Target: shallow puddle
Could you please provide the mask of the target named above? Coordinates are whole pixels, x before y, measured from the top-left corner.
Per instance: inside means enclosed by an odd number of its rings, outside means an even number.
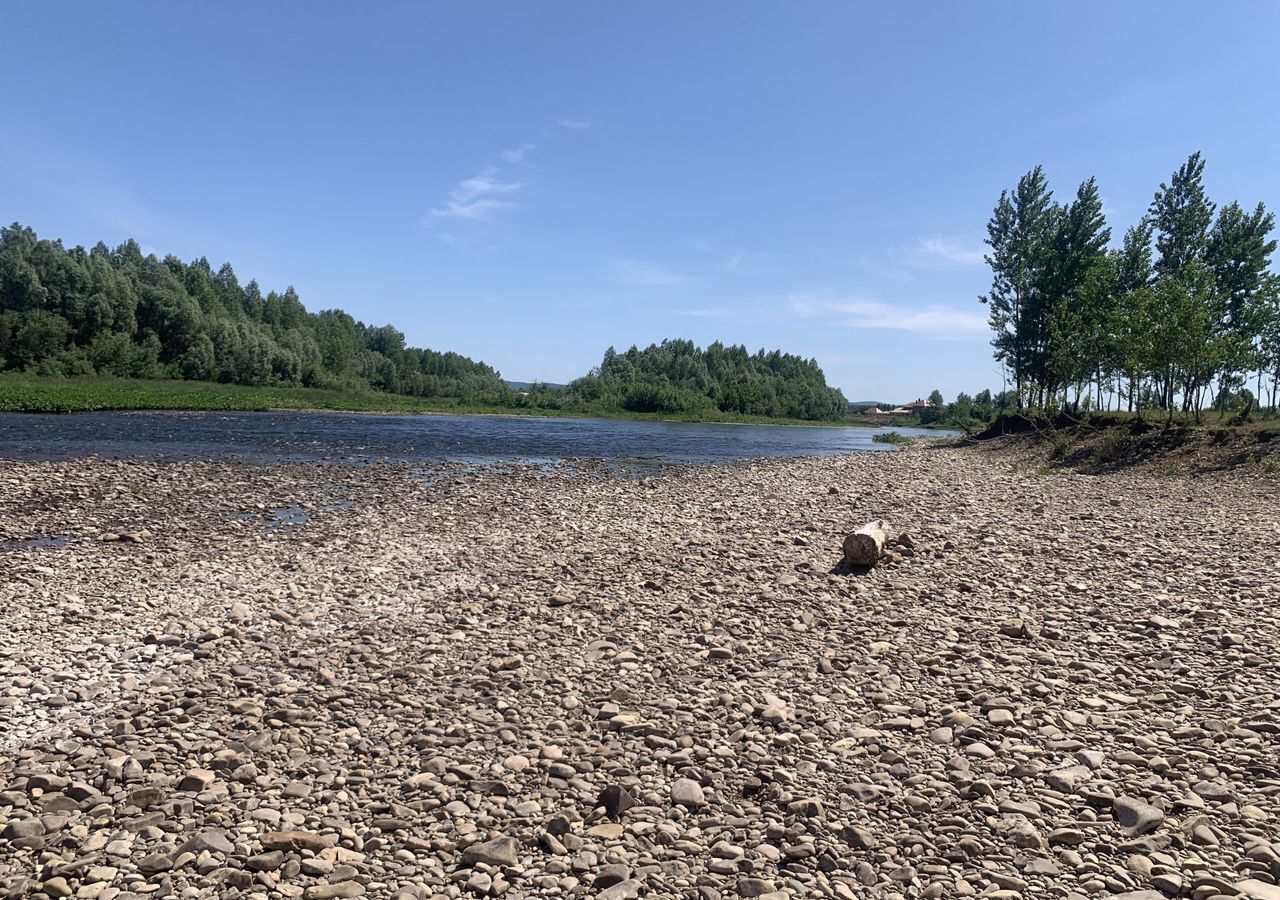
[[[335,512],[352,508],[354,504],[351,499],[341,499],[317,505],[311,510],[299,505],[276,508],[269,511],[246,511],[224,514],[223,519],[228,521],[260,523],[267,531],[290,530],[308,523],[315,514]]]
[[[295,528],[310,521],[311,515],[308,511],[299,506],[290,506],[273,510],[271,519],[266,522],[266,529],[270,531]]]

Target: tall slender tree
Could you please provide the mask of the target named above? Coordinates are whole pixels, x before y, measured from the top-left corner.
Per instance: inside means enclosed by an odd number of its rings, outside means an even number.
[[[1178,274],[1189,264],[1203,259],[1208,245],[1208,234],[1216,206],[1208,199],[1203,184],[1204,161],[1197,150],[1174,174],[1168,184],[1162,183],[1151,204],[1149,212],[1156,234],[1156,246],[1158,258],[1155,264],[1155,273],[1160,277]]]
[[[1061,390],[1071,385],[1080,386],[1097,370],[1098,351],[1104,338],[1103,324],[1109,316],[1110,291],[1106,252],[1111,233],[1106,224],[1096,180],[1091,178],[1079,186],[1075,199],[1055,215],[1054,231],[1045,272],[1045,284],[1038,296],[1044,308],[1039,317],[1048,324],[1040,330],[1042,345],[1036,348],[1037,382],[1044,393],[1042,400],[1055,398]]]
[[[986,242],[991,250],[985,257],[993,272],[993,288],[979,299],[990,307],[989,320],[994,331],[993,344],[996,357],[1013,374],[1019,407],[1024,404],[1031,371],[1031,349],[1038,344],[1043,323],[1035,313],[1038,299],[1037,290],[1043,283],[1055,210],[1043,167],[1037,166],[1021,178],[1013,192],[1004,191],[989,223]]]
[[[1139,390],[1147,334],[1144,328],[1145,306],[1149,301],[1149,289],[1154,275],[1152,249],[1153,223],[1145,217],[1125,232],[1121,248],[1116,252],[1114,262],[1115,281],[1113,287],[1115,295],[1109,329],[1113,337],[1109,350],[1109,363],[1124,385],[1124,397],[1129,411],[1133,411],[1140,397]]]
[[[1208,236],[1205,256],[1222,298],[1223,319],[1220,323],[1224,347],[1222,378],[1226,390],[1235,390],[1242,386],[1245,373],[1259,367],[1261,350],[1261,336],[1267,312],[1266,292],[1271,287],[1270,263],[1278,242],[1270,237],[1275,225],[1275,216],[1260,202],[1251,213],[1246,213],[1237,201],[1223,206]]]
[[[993,274],[992,289],[980,299],[989,306],[995,356],[1014,377],[1018,402],[1048,405],[1096,394],[1099,404],[1115,395],[1132,409],[1150,397],[1171,414],[1178,406],[1199,416],[1208,397],[1242,397],[1248,374],[1257,373],[1259,395],[1265,375],[1274,387],[1280,379],[1280,280],[1271,272],[1276,218],[1261,203],[1251,210],[1234,201],[1218,210],[1204,189],[1204,159],[1195,152],[1156,191],[1146,217],[1126,232],[1120,247],[1107,249],[1111,239],[1096,182],[1089,178],[1066,206],[1054,203],[1041,167],[1025,174],[1014,190],[1003,192],[988,225],[989,262]]]

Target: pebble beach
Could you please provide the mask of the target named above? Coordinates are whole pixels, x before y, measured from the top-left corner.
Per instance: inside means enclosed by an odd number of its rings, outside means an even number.
[[[786,898],[1280,898],[1280,589],[1276,588],[1277,480],[1234,470],[1191,478],[1135,470],[1099,476],[1035,469],[997,451],[916,446],[901,452],[670,468],[642,476],[583,461],[544,466],[247,464],[228,461],[6,461],[0,476],[0,896],[42,898],[414,898],[521,897]],[[841,538],[873,518],[902,533],[881,565],[864,572],[841,566]]]

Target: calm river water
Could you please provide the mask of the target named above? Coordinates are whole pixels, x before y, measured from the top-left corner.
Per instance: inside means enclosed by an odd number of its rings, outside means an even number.
[[[487,462],[518,460],[541,462],[573,457],[664,462],[717,463],[767,456],[823,456],[859,451],[891,450],[894,446],[872,442],[875,434],[892,429],[908,435],[939,437],[943,432],[905,428],[815,427],[696,424],[642,421],[482,416],[340,414],[334,413],[203,413],[139,412],[60,415],[0,414],[0,458],[69,458],[94,454],[110,458],[190,458],[235,457],[262,462],[293,460],[361,463],[381,460]]]

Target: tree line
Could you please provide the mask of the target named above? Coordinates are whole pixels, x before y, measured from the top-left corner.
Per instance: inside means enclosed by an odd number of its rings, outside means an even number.
[[[132,239],[111,250],[101,242],[87,252],[83,247],[64,248],[60,241],[39,239],[32,229],[17,224],[0,230],[0,368],[51,376],[106,375],[125,377],[190,379],[256,386],[275,384],[341,388],[360,387],[421,397],[498,398],[506,389],[496,370],[460,355],[407,347],[403,333],[391,326],[367,326],[339,309],[308,313],[293,288],[263,294],[255,280],[241,286],[229,263],[215,270],[204,257],[187,264],[173,256],[145,255]]]
[[[368,326],[338,308],[309,313],[292,287],[264,294],[255,280],[242,285],[229,263],[214,269],[205,257],[186,263],[172,255],[159,259],[130,239],[112,250],[101,242],[89,250],[38,237],[31,228],[16,224],[0,230],[0,371],[13,370],[44,376],[96,375],[153,379],[185,379],[255,386],[286,385],[376,391],[484,405],[572,411],[624,411],[696,416],[713,412],[806,419],[831,419],[845,414],[847,404],[839,391],[828,387],[815,359],[715,343],[704,350],[683,339],[620,352],[609,349],[598,367],[565,387],[538,385],[520,393],[509,388],[494,368],[455,353],[406,346],[405,334],[392,326]]]
[[[695,416],[715,412],[755,416],[817,420],[839,418],[847,412],[847,402],[840,390],[829,387],[816,360],[762,349],[753,354],[744,346],[716,342],[703,349],[688,340],[671,339],[640,349],[634,346],[622,353],[610,347],[597,368],[561,389],[548,389],[535,385],[525,397],[528,404],[552,409],[595,408]]]
[[[1274,409],[1280,384],[1280,281],[1271,270],[1275,216],[1260,202],[1250,210],[1234,200],[1218,209],[1203,186],[1204,161],[1197,151],[1159,187],[1146,214],[1113,247],[1095,178],[1086,180],[1067,203],[1055,202],[1042,166],[1035,167],[1001,195],[987,227],[987,262],[994,274],[990,291],[979,299],[988,306],[994,351],[1019,408],[1154,409],[1200,413],[1207,406],[1249,408],[1263,395]]]

